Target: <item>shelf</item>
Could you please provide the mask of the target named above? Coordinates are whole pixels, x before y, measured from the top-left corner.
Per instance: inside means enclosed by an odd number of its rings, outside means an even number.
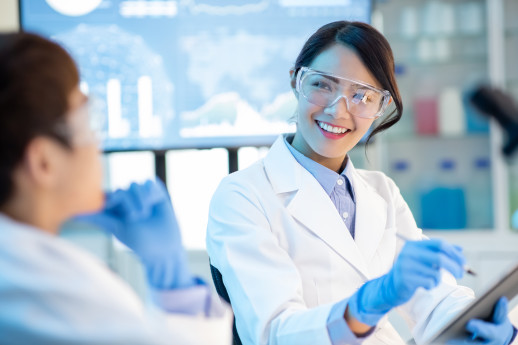
[[[487,64],[487,56],[481,56],[479,57],[473,57],[465,58],[457,57],[451,58],[441,61],[426,61],[414,59],[408,60],[398,59],[396,56],[396,64],[405,66],[414,67],[437,67],[454,66],[470,64]]]
[[[423,135],[415,133],[410,134],[406,135],[400,134],[396,136],[392,136],[388,133],[382,138],[387,142],[415,141],[424,141],[435,142],[439,141],[441,142],[446,140],[453,141],[459,141],[474,140],[487,139],[489,142],[489,133],[468,133],[461,135],[450,135],[446,136],[436,135]]]
[[[447,34],[449,33],[426,34],[418,34],[415,36],[407,36],[400,33],[386,33],[385,36],[390,42],[391,40],[398,41],[406,41],[415,44],[415,41],[422,39],[442,39],[455,40],[478,39],[487,39],[486,31],[484,27],[484,30],[480,32],[474,33],[455,33]],[[518,29],[516,29],[517,34],[518,33]]]

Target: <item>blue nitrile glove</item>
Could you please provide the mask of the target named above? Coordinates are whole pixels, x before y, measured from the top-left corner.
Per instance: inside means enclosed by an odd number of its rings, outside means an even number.
[[[508,301],[506,297],[501,297],[496,304],[493,315],[493,319],[492,322],[483,321],[478,319],[473,319],[468,322],[466,326],[467,331],[472,334],[471,337],[463,340],[452,340],[447,342],[448,345],[470,345],[479,344],[502,345],[507,345],[512,341],[514,333],[514,329],[508,317]]]
[[[146,269],[149,282],[155,289],[163,289],[186,288],[196,284],[188,268],[185,251],[182,246],[179,227],[166,188],[161,181],[148,181],[143,184],[132,183],[128,190],[119,190],[107,194],[104,209],[98,213],[77,217],[77,220],[92,223],[109,232],[131,249],[140,257]]]
[[[393,308],[403,304],[410,300],[419,287],[429,290],[439,285],[441,277],[441,268],[446,269],[458,278],[462,277],[465,260],[460,247],[449,244],[443,240],[433,239],[420,241],[410,241],[406,242],[392,268],[387,274],[365,283],[348,301],[349,314],[362,323],[372,326],[376,325],[383,316]]]

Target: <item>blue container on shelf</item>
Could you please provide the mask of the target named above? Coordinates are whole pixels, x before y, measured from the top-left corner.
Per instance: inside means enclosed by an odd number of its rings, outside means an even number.
[[[437,185],[430,189],[423,191],[421,195],[421,214],[422,227],[426,229],[463,229],[467,226],[465,191],[456,177],[455,170],[455,162],[446,158],[439,163],[440,168]]]
[[[468,177],[468,186],[466,192],[467,200],[468,228],[476,228],[489,229],[493,227],[493,201],[491,181],[491,165],[489,157],[475,157],[471,163],[471,171]]]
[[[470,99],[470,94],[466,92],[463,95],[462,99],[465,112],[466,120],[466,129],[468,133],[489,133],[489,121],[487,117],[479,113],[474,107],[471,103]]]

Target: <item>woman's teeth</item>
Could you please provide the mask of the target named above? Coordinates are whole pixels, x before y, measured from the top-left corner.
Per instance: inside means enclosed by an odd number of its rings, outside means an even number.
[[[349,131],[349,129],[341,127],[335,127],[325,123],[318,121],[317,122],[319,126],[319,127],[328,132],[336,134],[342,134],[348,131]]]

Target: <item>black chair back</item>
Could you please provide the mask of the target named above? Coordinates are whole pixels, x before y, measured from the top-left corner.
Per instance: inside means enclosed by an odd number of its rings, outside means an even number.
[[[213,281],[217,292],[220,297],[224,300],[231,305],[231,303],[226,289],[223,282],[222,276],[218,269],[211,264],[210,263],[210,268]],[[233,327],[233,345],[242,345],[242,343],[237,332],[235,318],[234,316]]]

